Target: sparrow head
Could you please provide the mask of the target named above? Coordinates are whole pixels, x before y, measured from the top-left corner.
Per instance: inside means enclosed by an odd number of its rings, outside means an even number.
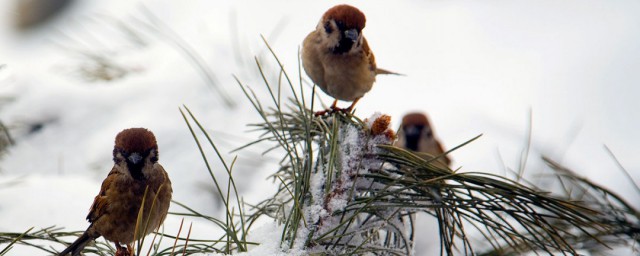
[[[406,147],[414,151],[418,151],[418,144],[421,139],[425,139],[429,140],[433,139],[433,131],[431,127],[428,118],[424,113],[410,113],[404,116],[402,120],[402,131],[403,131],[406,143]]]
[[[365,26],[366,20],[365,15],[358,9],[349,5],[337,5],[326,11],[318,25],[317,30],[321,32],[326,43],[326,47],[336,54],[343,54],[349,52],[353,49],[361,47],[363,39],[362,30]]]
[[[122,131],[116,136],[114,149],[113,152],[113,159],[116,164],[126,164],[126,165],[133,178],[140,179],[144,178],[142,171],[142,169],[146,163],[152,165],[158,161],[158,148],[155,136],[152,132],[144,128],[130,128]]]

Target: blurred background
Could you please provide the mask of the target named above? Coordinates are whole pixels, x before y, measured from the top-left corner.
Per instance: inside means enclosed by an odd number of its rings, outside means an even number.
[[[259,138],[247,125],[261,120],[232,76],[254,89],[266,103],[269,99],[255,60],[260,63],[275,84],[278,80],[277,65],[260,36],[264,36],[297,84],[299,71],[298,52],[304,37],[314,28],[325,10],[341,2],[356,6],[367,15],[365,34],[380,67],[406,75],[380,77],[372,90],[358,103],[356,114],[364,119],[377,111],[391,115],[396,128],[405,112],[426,111],[444,147],[452,148],[482,133],[481,138],[451,154],[454,170],[488,172],[510,176],[524,165],[525,175],[535,182],[545,168],[540,156],[547,156],[633,201],[640,202],[640,194],[633,187],[640,181],[640,158],[636,147],[640,140],[640,2],[583,0],[491,1],[187,1],[10,0],[0,2],[0,121],[2,125],[2,155],[0,161],[0,220],[0,231],[22,232],[31,227],[59,226],[73,231],[88,227],[84,219],[101,182],[112,166],[111,155],[114,137],[120,130],[131,127],[147,127],[155,133],[159,143],[160,161],[173,179],[174,199],[209,215],[221,214],[221,203],[216,198],[210,177],[178,108],[186,105],[209,131],[229,162],[237,155],[235,173],[246,202],[258,203],[276,189],[267,177],[275,171],[280,157],[277,152],[261,154],[272,146],[267,143],[236,152],[230,151]],[[417,255],[431,255],[439,251],[435,224],[426,216],[419,216]],[[194,234],[203,237],[220,234],[216,227],[195,221]],[[165,224],[167,232],[178,229],[179,216],[170,216]],[[308,78],[301,72],[307,99],[311,98]],[[319,91],[323,103],[330,104],[332,99]],[[634,181],[624,174],[621,167],[627,170]]]

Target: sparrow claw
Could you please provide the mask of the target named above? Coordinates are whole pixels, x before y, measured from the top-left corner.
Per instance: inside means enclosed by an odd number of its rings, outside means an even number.
[[[339,108],[334,105],[329,108],[324,110],[315,112],[314,115],[314,116],[318,117],[319,116],[323,116],[328,114],[341,113],[345,115],[351,114],[352,110],[352,108],[351,107],[347,108]]]
[[[115,255],[116,256],[130,256],[130,253],[128,249],[124,247],[117,247],[117,249]]]
[[[122,247],[122,246],[117,247],[117,248],[116,252],[114,256],[134,256],[134,253],[133,248],[128,245],[126,247]]]
[[[347,115],[351,114],[353,109],[350,107],[348,108],[338,109],[337,111],[341,112],[346,115]]]
[[[314,113],[315,118],[316,117],[323,116],[326,114],[331,112],[331,109],[325,109],[327,110],[318,111]]]

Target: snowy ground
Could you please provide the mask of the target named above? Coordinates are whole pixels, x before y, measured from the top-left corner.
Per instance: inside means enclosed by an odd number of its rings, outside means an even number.
[[[187,4],[170,1],[78,1],[48,24],[24,33],[11,28],[11,1],[0,2],[0,64],[8,65],[0,71],[0,98],[11,97],[11,101],[0,106],[0,120],[9,126],[16,142],[0,164],[0,231],[21,231],[54,225],[73,230],[86,228],[85,215],[111,165],[111,151],[116,132],[134,126],[150,128],[159,140],[160,161],[173,179],[174,199],[208,214],[220,214],[221,203],[214,197],[210,178],[178,109],[185,103],[209,131],[225,153],[257,137],[258,133],[248,133],[246,124],[260,120],[232,78],[233,73],[267,100],[252,56],[271,62],[259,34],[265,35],[291,75],[297,75],[297,51],[305,35],[312,30],[323,12],[339,1],[191,1]],[[380,77],[372,91],[358,104],[358,115],[366,117],[377,111],[393,115],[395,124],[408,111],[419,110],[428,112],[439,136],[447,147],[453,147],[481,133],[484,137],[452,154],[455,166],[463,166],[463,170],[503,172],[505,166],[515,168],[525,144],[530,110],[533,141],[528,170],[535,171],[543,165],[537,158],[543,153],[628,197],[630,202],[640,202],[639,196],[604,148],[606,144],[634,178],[640,181],[640,159],[635,145],[640,145],[640,101],[640,29],[640,3],[636,1],[541,1],[394,1],[352,2],[367,15],[366,35],[381,67],[407,75]],[[245,200],[255,203],[273,190],[272,183],[264,179],[274,171],[278,154],[259,155],[267,147],[256,147],[224,156],[229,160],[239,155],[236,171]],[[236,107],[227,108],[193,65],[163,33],[151,32],[138,22],[149,20],[145,7],[198,53],[214,72],[219,86],[233,98]],[[125,71],[123,77],[109,81],[90,81],[80,74],[88,59],[79,53],[88,53],[106,57]],[[423,231],[417,249],[419,256],[439,251],[427,219],[419,225]],[[200,238],[220,233],[208,223],[195,222],[194,231]],[[132,37],[117,27],[117,20],[142,33]],[[177,230],[180,218],[171,215],[165,224],[167,231]],[[17,249],[15,255],[27,253]],[[182,210],[173,205],[171,211]]]

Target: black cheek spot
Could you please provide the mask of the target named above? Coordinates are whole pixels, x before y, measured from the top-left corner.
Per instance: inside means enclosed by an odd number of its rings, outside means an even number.
[[[324,28],[327,34],[331,34],[333,32],[333,28],[332,30],[330,22],[326,22],[324,25]]]
[[[118,148],[114,148],[113,153],[113,161],[117,164],[121,162],[121,159],[117,158],[117,154],[119,153],[123,155],[125,154],[122,150]]]

